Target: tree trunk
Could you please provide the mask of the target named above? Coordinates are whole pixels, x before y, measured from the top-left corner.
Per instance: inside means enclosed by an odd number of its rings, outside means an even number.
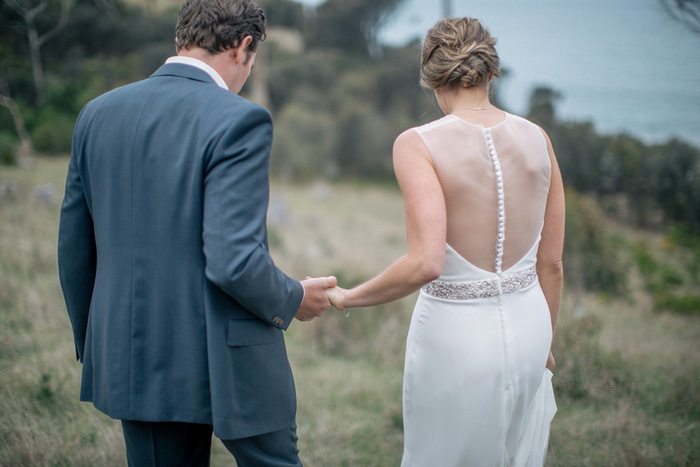
[[[41,55],[41,43],[38,32],[33,21],[27,23],[28,33],[27,35],[28,39],[36,95],[35,96],[35,103],[36,107],[40,107],[44,104],[45,86],[45,77]]]
[[[49,6],[50,0],[41,0],[37,5],[32,7],[30,2],[18,2],[15,0],[5,0],[8,6],[20,15],[24,20],[26,29],[25,34],[27,38],[29,48],[36,94],[35,105],[40,108],[43,104],[45,92],[45,75],[42,62],[41,53],[41,48],[45,42],[53,37],[66,26],[72,6],[72,0],[61,0],[61,11],[60,15],[52,29],[42,34],[38,31],[35,19],[39,15]]]
[[[15,101],[11,97],[4,95],[0,95],[0,104],[8,109],[12,115],[17,133],[20,139],[20,145],[17,152],[17,158],[19,162],[32,156],[34,152],[32,143],[28,133],[20,110]]]

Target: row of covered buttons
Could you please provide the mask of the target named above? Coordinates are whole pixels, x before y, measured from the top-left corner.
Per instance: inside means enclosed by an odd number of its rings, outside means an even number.
[[[498,233],[496,251],[495,265],[496,273],[500,275],[502,271],[502,266],[503,246],[505,238],[505,214],[504,201],[503,178],[500,163],[498,159],[490,129],[485,129],[485,136],[487,145],[494,167],[497,181],[498,195]]]

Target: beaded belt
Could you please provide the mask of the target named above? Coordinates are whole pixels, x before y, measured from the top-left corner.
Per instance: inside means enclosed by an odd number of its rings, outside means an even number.
[[[498,279],[491,279],[487,280],[462,282],[453,282],[433,281],[423,286],[421,290],[425,293],[437,298],[452,300],[465,300],[492,297],[499,294]],[[530,286],[537,280],[536,266],[533,266],[522,272],[515,274],[504,274],[501,278],[501,289],[502,293],[512,293]]]

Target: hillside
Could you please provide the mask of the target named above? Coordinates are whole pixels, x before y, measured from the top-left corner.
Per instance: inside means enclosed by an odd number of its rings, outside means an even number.
[[[627,228],[597,211],[598,229],[610,238],[617,253],[615,257],[629,273],[626,289],[617,293],[587,292],[567,285],[555,341],[555,387],[559,411],[554,421],[548,466],[638,465],[643,466],[700,465],[700,315],[697,311],[659,311],[665,291],[675,297],[698,296],[698,257],[661,234]],[[0,465],[124,465],[124,449],[119,425],[78,400],[80,366],[75,362],[71,334],[58,283],[55,257],[58,214],[67,158],[39,159],[32,168],[0,167]],[[294,323],[286,336],[298,388],[300,449],[305,466],[398,466],[402,450],[401,387],[404,343],[414,297],[381,308],[351,310],[349,319],[332,310],[312,323]],[[394,185],[332,184],[295,184],[274,182],[270,216],[271,249],[276,262],[294,277],[335,273],[345,287],[376,274],[404,251],[403,212],[400,195]],[[212,466],[230,465],[230,456],[217,441]],[[598,209],[584,200],[587,209]]]

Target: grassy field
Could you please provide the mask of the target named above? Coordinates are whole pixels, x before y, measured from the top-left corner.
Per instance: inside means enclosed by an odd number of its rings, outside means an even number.
[[[555,388],[559,410],[553,424],[548,466],[700,466],[700,313],[655,312],[655,299],[646,291],[657,269],[665,271],[660,277],[697,296],[700,286],[687,250],[669,245],[662,236],[633,231],[611,224],[633,269],[628,292],[619,297],[565,291],[555,343]],[[100,414],[91,405],[78,402],[80,367],[75,361],[70,327],[58,284],[55,252],[58,215],[67,158],[38,159],[32,168],[0,167],[0,466],[113,466],[126,465],[119,423]],[[287,334],[290,358],[295,371],[299,402],[298,421],[302,459],[307,466],[394,466],[400,463],[402,448],[401,387],[404,346],[414,296],[379,308],[352,310],[349,319],[333,309],[311,323],[294,323]],[[401,197],[394,187],[351,184],[330,185],[320,184],[300,185],[275,182],[270,212],[271,249],[276,262],[292,276],[337,274],[342,285],[350,286],[379,272],[405,250]],[[231,457],[218,441],[214,444],[212,466],[233,465]],[[644,246],[644,262],[638,261],[640,244]],[[655,264],[650,272],[638,264]]]

